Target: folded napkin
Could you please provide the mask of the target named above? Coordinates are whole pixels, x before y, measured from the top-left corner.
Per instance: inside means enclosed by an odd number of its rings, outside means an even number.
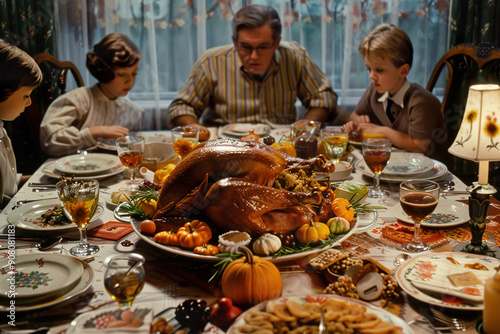
[[[111,240],[117,240],[133,231],[133,227],[129,224],[115,221],[110,221],[100,226],[96,227],[92,229],[87,232],[88,235]]]

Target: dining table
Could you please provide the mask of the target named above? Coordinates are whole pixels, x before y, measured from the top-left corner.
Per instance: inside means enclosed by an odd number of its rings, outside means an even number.
[[[87,282],[57,300],[33,305],[21,304],[13,313],[9,307],[9,298],[0,297],[0,328],[13,333],[19,330],[47,328],[49,334],[72,333],[75,319],[91,313],[119,306],[106,291],[104,285],[105,260],[108,256],[119,253],[138,253],[145,257],[146,284],[133,303],[133,308],[147,308],[153,316],[168,309],[172,310],[187,299],[203,299],[212,307],[223,295],[220,286],[208,282],[208,273],[213,272],[214,261],[205,261],[165,251],[147,242],[132,229],[129,222],[116,214],[116,207],[110,200],[111,193],[126,186],[127,176],[120,172],[100,179],[99,217],[88,225],[89,242],[99,246],[99,251],[93,255],[81,259],[87,272]],[[397,208],[399,204],[399,180],[381,179],[382,188],[389,191],[389,197],[375,199],[365,198],[367,205],[380,207],[373,211],[359,215],[360,225],[349,237],[334,246],[360,256],[368,256],[396,275],[398,269],[396,257],[404,252],[412,257],[455,251],[454,247],[471,239],[467,213],[459,223],[440,226],[423,226],[421,232],[422,240],[431,246],[430,250],[419,253],[406,253],[401,247],[412,238],[413,225],[403,220]],[[482,309],[475,307],[462,307],[452,302],[435,299],[416,298],[408,288],[399,290],[399,297],[388,301],[377,299],[369,303],[379,307],[404,320],[415,334],[434,333],[478,333],[477,328],[482,319]],[[62,230],[27,229],[11,221],[19,211],[44,201],[57,204],[57,195],[54,186],[58,180],[47,171],[47,166],[58,159],[51,158],[39,167],[0,213],[0,231],[4,234],[10,233],[15,238],[16,246],[23,243],[22,237],[46,238],[55,235],[63,237],[62,242],[45,251],[39,251],[34,244],[24,248],[16,248],[15,257],[30,254],[42,257],[51,254],[69,255],[69,249],[78,242],[79,234],[76,226]],[[325,273],[311,268],[310,261],[322,251],[318,251],[302,256],[297,254],[288,260],[275,262],[282,279],[282,297],[322,294],[330,283]],[[445,166],[437,162],[436,166],[445,169],[436,172],[434,180],[441,185],[453,183],[454,188],[441,191],[440,203],[457,203],[467,209],[469,197],[466,184],[447,170]],[[500,246],[500,203],[492,197],[488,216],[489,220],[482,241]],[[349,153],[353,171],[346,179],[371,186],[373,180],[361,167],[363,159],[359,143],[351,143],[353,150]],[[452,317],[459,317],[466,325],[464,330],[452,329],[436,329],[437,324],[428,322],[432,307]],[[171,142],[170,130],[139,132],[146,138],[146,142]],[[289,134],[290,128],[281,126],[271,129],[270,134],[278,140]],[[211,139],[223,137],[218,128],[210,128]],[[210,324],[204,330],[208,333],[224,333]],[[8,258],[10,253],[5,248],[0,250],[0,260]],[[0,246],[9,246],[6,239],[0,239]],[[95,150],[104,153],[117,154],[111,150]],[[6,324],[15,319],[15,327]],[[392,153],[409,154],[395,149]],[[152,173],[140,177],[150,178]],[[11,225],[16,225],[15,232],[11,229]]]

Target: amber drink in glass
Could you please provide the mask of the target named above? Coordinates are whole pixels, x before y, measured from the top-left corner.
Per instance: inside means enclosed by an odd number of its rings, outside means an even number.
[[[392,143],[387,139],[365,139],[362,144],[362,152],[366,164],[374,174],[374,184],[369,189],[368,197],[373,198],[379,198],[388,197],[389,193],[380,189],[380,175],[387,165],[390,159]]]

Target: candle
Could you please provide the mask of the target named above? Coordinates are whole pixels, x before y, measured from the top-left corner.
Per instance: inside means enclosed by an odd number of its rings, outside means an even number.
[[[498,270],[494,276],[487,281],[485,285],[484,299],[483,322],[483,328],[485,334],[493,334],[498,333],[500,326],[500,318],[498,310],[500,309],[500,273]]]

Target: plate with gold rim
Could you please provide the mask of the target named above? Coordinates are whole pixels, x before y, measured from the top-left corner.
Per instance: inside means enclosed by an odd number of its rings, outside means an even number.
[[[238,328],[246,323],[244,318],[247,318],[248,313],[255,312],[266,312],[266,306],[270,303],[284,304],[291,301],[296,303],[301,306],[308,303],[321,305],[330,300],[336,301],[340,303],[339,307],[344,311],[348,311],[351,306],[354,312],[358,311],[362,308],[366,308],[366,313],[375,314],[381,321],[388,322],[394,325],[399,332],[397,333],[408,334],[413,334],[413,332],[407,323],[402,319],[388,311],[363,301],[336,295],[330,294],[310,294],[312,295],[297,296],[293,295],[289,296],[283,296],[269,301],[265,301],[252,307],[241,314],[235,321],[232,326],[228,329],[227,333],[232,334],[239,333]],[[315,317],[311,315],[310,318],[315,320],[310,321],[309,325],[317,329],[319,322],[319,316]],[[284,321],[279,324],[285,324],[291,321]],[[314,312],[312,307],[309,312]],[[296,323],[300,323],[297,318]],[[367,334],[369,331],[369,326],[367,329]],[[329,313],[326,310],[324,314]]]
[[[24,298],[16,299],[15,308],[16,312],[21,312],[30,311],[47,308],[61,303],[76,297],[82,294],[90,288],[94,280],[94,272],[91,266],[86,262],[78,260],[83,267],[83,273],[73,286],[68,287],[65,289],[60,289],[59,293],[46,296],[44,295],[33,298]],[[0,312],[10,312],[10,305],[11,298],[6,298],[0,297]],[[66,256],[61,254],[57,254],[61,256]]]
[[[451,264],[456,262],[456,265],[461,267],[459,272],[467,273],[468,272],[477,273],[482,270],[476,269],[472,269],[465,266],[467,264],[472,265],[477,264],[486,267],[491,276],[495,273],[494,268],[500,265],[500,260],[487,256],[457,252],[444,252],[440,253],[427,253],[416,256],[402,263],[396,272],[395,277],[400,287],[408,294],[416,299],[429,304],[442,307],[464,310],[483,310],[484,304],[482,301],[476,302],[450,294],[449,289],[443,288],[437,289],[423,289],[421,285],[413,285],[409,277],[412,271],[419,263],[424,263],[433,266],[439,265],[440,261],[449,262]],[[433,272],[430,268],[429,273],[433,275],[440,272],[437,267]],[[483,287],[485,282],[482,282],[476,286]],[[477,274],[478,278],[484,276]]]
[[[42,296],[47,296],[72,285],[80,278],[83,272],[83,267],[80,261],[74,258],[58,254],[49,254],[35,253],[35,254],[16,255],[15,262],[12,266],[10,260],[6,259],[0,261],[0,271],[9,276],[9,279],[0,280],[0,296],[8,298],[14,287],[15,298],[30,298]]]

